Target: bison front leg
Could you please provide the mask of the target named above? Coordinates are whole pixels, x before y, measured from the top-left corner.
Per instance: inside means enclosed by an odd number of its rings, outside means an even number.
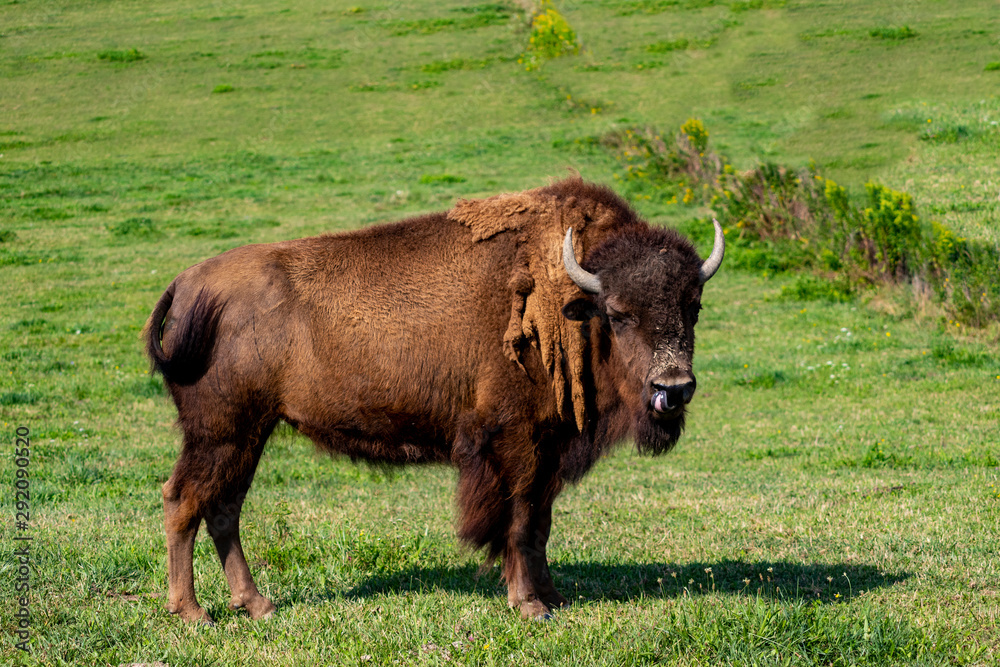
[[[537,515],[538,520],[535,532],[535,542],[533,552],[540,555],[529,563],[536,567],[529,570],[535,583],[538,596],[550,608],[569,606],[569,601],[556,590],[550,574],[547,562],[546,548],[551,528],[552,510],[552,503],[550,501],[541,505]]]
[[[459,536],[474,545],[487,548],[489,560],[502,556],[504,577],[508,587],[508,602],[511,607],[519,609],[523,618],[548,618],[552,609],[568,602],[554,589],[546,559],[546,549],[551,523],[551,507],[559,487],[551,461],[540,469],[538,465],[524,465],[525,451],[531,452],[530,434],[502,433],[501,429],[483,427],[477,416],[460,431],[453,450],[453,459],[459,468],[458,503],[460,509]],[[514,471],[521,473],[513,478],[504,472]]]
[[[523,499],[514,499],[507,545],[504,554],[504,574],[508,587],[508,602],[511,607],[519,609],[523,618],[544,620],[551,617],[550,612],[555,608],[568,605],[567,599],[556,591],[547,564],[546,548],[551,524],[551,503],[536,503]]]

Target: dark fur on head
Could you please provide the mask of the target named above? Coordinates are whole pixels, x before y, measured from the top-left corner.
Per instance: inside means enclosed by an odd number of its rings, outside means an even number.
[[[676,444],[684,428],[686,408],[682,407],[679,414],[667,417],[654,414],[649,407],[650,396],[645,374],[650,370],[652,350],[659,346],[672,350],[677,361],[672,366],[690,372],[694,345],[693,327],[700,307],[701,287],[699,279],[700,258],[690,242],[672,229],[644,226],[633,226],[597,247],[584,263],[584,268],[600,277],[601,293],[593,297],[593,315],[599,316],[606,335],[616,337],[616,351],[621,361],[619,370],[623,381],[642,387],[624,409],[631,410],[631,431],[639,452],[656,455],[667,452]],[[616,323],[614,313],[625,316]]]
[[[605,293],[625,294],[639,305],[650,307],[655,304],[650,300],[666,290],[673,290],[680,286],[676,283],[666,284],[659,282],[667,275],[685,284],[692,283],[697,284],[701,260],[690,241],[673,229],[667,228],[635,225],[630,226],[618,236],[609,239],[596,248],[582,264],[584,268],[599,274]]]

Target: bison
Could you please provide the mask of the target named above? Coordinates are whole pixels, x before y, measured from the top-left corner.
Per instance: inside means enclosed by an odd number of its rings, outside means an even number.
[[[379,464],[446,463],[457,467],[458,535],[487,554],[489,563],[501,557],[509,604],[527,618],[544,618],[568,601],[554,587],[545,557],[554,500],[565,484],[577,482],[612,445],[631,437],[641,452],[662,453],[678,441],[696,384],[691,364],[703,285],[717,272],[724,254],[724,235],[717,220],[712,254],[703,262],[690,242],[673,230],[650,226],[610,189],[572,178],[534,190],[458,202],[452,210],[339,234],[236,248],[187,269],[172,281],[154,308],[144,332],[147,352],[176,404],[183,442],[178,461],[162,489],[169,573],[169,610],[186,620],[212,622],[195,595],[192,566],[194,538],[203,518],[213,539],[231,591],[230,609],[245,607],[253,619],[269,616],[276,607],[256,589],[240,543],[239,516],[266,441],[281,420],[328,452]]]

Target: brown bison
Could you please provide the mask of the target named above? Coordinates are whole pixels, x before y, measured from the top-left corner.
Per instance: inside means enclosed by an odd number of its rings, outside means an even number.
[[[258,591],[245,560],[239,536],[239,513],[267,439],[281,419],[329,452],[381,463],[450,463],[458,469],[458,535],[493,558],[502,557],[509,604],[527,618],[542,617],[568,601],[554,588],[545,557],[553,502],[565,483],[578,481],[613,444],[631,436],[641,451],[660,453],[672,448],[683,430],[685,410],[696,388],[691,356],[703,285],[720,268],[725,238],[716,220],[713,253],[703,262],[689,242],[673,230],[651,227],[611,190],[574,178],[532,191],[459,202],[452,210],[340,234],[237,248],[185,270],[165,289],[146,326],[147,351],[177,404],[184,445],[163,491],[169,574],[169,610],[187,620],[212,621],[195,597],[192,562],[195,535],[203,518],[214,541],[231,590],[230,608],[245,607],[254,619],[268,616],[276,607]]]

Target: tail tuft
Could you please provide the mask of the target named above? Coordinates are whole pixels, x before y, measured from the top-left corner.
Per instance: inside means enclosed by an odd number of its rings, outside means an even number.
[[[172,304],[176,287],[172,283],[159,300],[146,326],[146,351],[151,360],[152,370],[161,373],[167,382],[179,385],[189,385],[198,381],[207,371],[210,365],[216,334],[224,305],[204,289],[200,290],[191,307],[175,324],[171,337],[173,342],[170,356],[163,351],[161,340],[164,319]]]

